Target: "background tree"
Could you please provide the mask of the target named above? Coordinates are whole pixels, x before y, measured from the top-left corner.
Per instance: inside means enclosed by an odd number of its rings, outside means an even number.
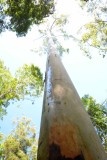
[[[0,62],[0,118],[3,118],[3,114],[4,116],[6,113],[6,109],[10,103],[11,102],[18,100],[24,99],[26,97],[30,96],[33,98],[30,100],[34,100],[33,97],[41,95],[43,88],[43,77],[41,72],[40,69],[32,64],[33,65],[28,65],[26,64],[22,66],[24,67],[19,68],[14,77],[8,69],[1,60]]]
[[[83,104],[91,119],[96,131],[98,134],[101,140],[106,152],[107,152],[107,110],[106,103],[102,104],[97,103],[95,99],[92,97],[88,95],[84,95],[82,98],[82,100]]]
[[[12,160],[12,159],[17,160],[21,159],[23,160],[27,160],[31,159],[32,160],[36,160],[37,154],[37,147],[36,132],[35,128],[30,119],[29,119],[25,117],[20,118],[22,119],[17,119],[15,123],[15,127],[11,134],[7,136],[4,140],[2,136],[2,143],[0,145],[0,155],[1,159],[5,159]]]
[[[80,34],[81,49],[83,49],[86,53],[88,55],[92,56],[91,53],[90,54],[92,48],[98,49],[96,50],[100,52],[98,53],[101,54],[104,58],[107,52],[107,19],[106,21],[107,13],[107,5],[106,1],[96,0],[84,1],[86,0],[80,0],[83,6],[83,10],[85,8],[90,15],[91,15],[92,19],[90,22],[81,27],[78,33]]]
[[[22,36],[26,35],[27,31],[31,28],[32,25],[41,23],[44,17],[46,17],[53,13],[54,7],[53,0],[50,1],[46,0],[27,0],[16,0],[18,1],[12,0],[0,0],[0,32],[1,32],[6,29],[11,30],[16,32],[18,36]]]

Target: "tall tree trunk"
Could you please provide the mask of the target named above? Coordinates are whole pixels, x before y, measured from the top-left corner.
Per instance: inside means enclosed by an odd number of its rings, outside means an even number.
[[[97,135],[89,117],[86,112],[83,106],[78,94],[75,89],[62,63],[59,56],[55,53],[55,49],[51,48],[50,52],[51,52],[48,57],[47,63],[46,74],[45,90],[44,97],[43,107],[41,123],[40,135],[38,149],[38,160],[107,160],[106,154]]]

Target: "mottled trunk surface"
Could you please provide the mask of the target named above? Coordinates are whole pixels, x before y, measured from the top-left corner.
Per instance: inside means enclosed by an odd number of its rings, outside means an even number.
[[[62,63],[59,56],[54,53],[54,50],[50,51],[52,52],[48,57],[47,64],[45,89],[43,107],[41,125],[40,135],[38,149],[38,160],[107,160],[107,158],[103,148],[99,139],[89,118],[75,89]]]

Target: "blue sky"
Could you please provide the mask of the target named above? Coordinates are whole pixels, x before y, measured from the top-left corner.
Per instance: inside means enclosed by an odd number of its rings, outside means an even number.
[[[98,102],[103,102],[107,97],[107,76],[106,72],[107,68],[107,57],[104,58],[104,59],[92,50],[93,57],[91,60],[84,56],[77,44],[71,40],[70,40],[66,42],[69,47],[70,47],[70,51],[69,55],[63,55],[62,60],[65,67],[75,86],[81,98],[84,94],[89,94],[95,98]],[[25,63],[29,64],[33,63],[41,68],[42,73],[45,73],[46,55],[43,55],[39,56],[38,54],[31,51],[33,49],[40,45],[42,47],[41,40],[35,40],[39,35],[36,27],[34,27],[31,32],[30,31],[26,37],[17,38],[15,34],[16,33],[8,32],[2,33],[0,36],[0,58],[4,61],[6,66],[10,69],[13,74],[17,68],[21,66]],[[15,103],[9,106],[7,112],[8,110],[8,115],[4,117],[4,121],[2,122],[1,120],[1,131],[7,134],[11,131],[12,127],[12,120],[17,116],[27,116],[27,117],[32,119],[34,124],[35,124],[37,129],[37,133],[39,133],[42,105],[43,97],[39,97],[41,98],[36,98],[35,103],[33,106],[30,101],[26,101],[19,103]],[[74,34],[74,35],[81,25],[89,21],[89,17],[85,16],[84,17],[84,12],[80,10],[77,5],[77,9],[75,6],[76,5],[74,2],[74,6],[70,7],[71,0],[67,0],[66,1],[66,7],[64,7],[65,5],[64,1],[60,0],[59,1],[59,5],[57,8],[67,14],[69,13],[71,16],[71,21],[68,26],[68,31]],[[67,1],[69,2],[68,4]]]

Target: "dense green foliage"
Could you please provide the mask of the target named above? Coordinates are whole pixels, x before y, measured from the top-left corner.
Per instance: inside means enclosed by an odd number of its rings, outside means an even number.
[[[0,146],[0,155],[1,159],[14,160],[32,160],[36,160],[37,155],[37,148],[36,131],[34,126],[31,122],[31,120],[26,118],[27,117],[22,117],[19,121],[17,118],[16,124],[15,122],[16,126],[15,129],[11,132],[12,133],[5,138],[4,139],[1,133],[2,144],[1,142]]]
[[[12,76],[12,75],[8,69],[6,67],[2,61],[0,61],[0,118],[2,118],[6,113],[6,108],[10,103],[11,102],[17,100],[23,99],[27,96],[29,96],[29,95],[33,97],[38,96],[40,95],[43,89],[43,80],[42,73],[41,73],[39,68],[33,65],[28,65],[26,64],[22,66],[24,67],[19,68],[17,72],[16,71],[16,76]]]
[[[88,113],[91,119],[96,131],[98,134],[104,147],[106,152],[107,152],[107,109],[106,104],[100,104],[96,102],[94,98],[88,95],[84,95],[86,96],[82,97],[82,101],[86,110]]]
[[[6,29],[14,31],[17,33],[17,36],[22,36],[26,35],[26,34],[31,27],[32,25],[41,23],[44,17],[46,17],[53,13],[54,5],[52,0],[48,2],[47,0],[13,0],[0,0],[0,32],[1,32]]]

